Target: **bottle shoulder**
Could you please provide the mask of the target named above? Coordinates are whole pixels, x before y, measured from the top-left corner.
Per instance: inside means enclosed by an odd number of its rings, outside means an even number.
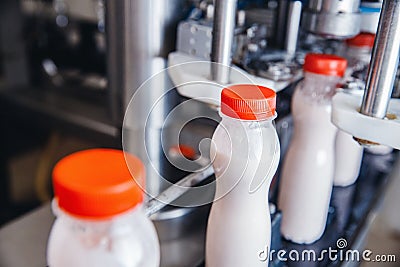
[[[84,266],[100,266],[98,267],[115,266],[122,263],[125,266],[157,266],[159,259],[159,244],[156,232],[152,223],[143,213],[136,210],[133,212],[128,212],[122,216],[116,216],[110,219],[102,220],[90,220],[77,218],[67,214],[59,213],[52,227],[49,238],[47,248],[47,260],[49,266],[75,266],[79,267]],[[143,253],[130,253],[132,247],[140,249]],[[149,256],[153,256],[149,262]],[[90,253],[95,250],[97,253]]]
[[[292,101],[304,102],[310,105],[321,105],[330,106],[332,98],[336,92],[336,88],[338,83],[340,82],[341,78],[336,76],[331,76],[321,75],[310,73],[306,73],[304,79],[300,82],[296,86]]]
[[[95,219],[93,218],[87,218],[77,217],[62,210],[58,206],[54,200],[52,206],[53,212],[56,216],[55,224],[59,224],[67,230],[70,231],[91,231],[95,232],[103,229],[107,229],[114,232],[123,231],[140,231],[140,228],[147,228],[146,225],[152,225],[151,221],[147,218],[143,211],[143,206],[140,204],[131,209],[119,214],[112,217]]]
[[[247,127],[243,125],[239,127],[231,124],[224,124],[223,120],[215,131],[212,139],[212,143],[210,151],[210,158],[215,160],[218,156],[218,162],[222,160],[223,162],[233,160],[240,160],[244,159],[255,160],[259,160],[262,158],[267,158],[269,159],[272,154],[280,153],[279,139],[275,128],[272,121],[267,123],[250,125],[248,122]]]
[[[274,124],[274,120],[252,121],[247,121],[234,119],[224,116],[219,124],[216,129],[215,133],[223,135],[222,132],[226,135],[230,135],[232,138],[237,136],[255,134],[263,132],[268,132],[272,131],[272,132],[276,131]]]

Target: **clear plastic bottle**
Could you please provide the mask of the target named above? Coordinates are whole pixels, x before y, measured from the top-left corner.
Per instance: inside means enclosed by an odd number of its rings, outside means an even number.
[[[335,159],[334,186],[340,186],[344,187],[353,184],[358,178],[362,161],[363,153],[363,147],[358,142],[354,140],[353,136],[341,130],[338,130],[336,135],[335,146]]]
[[[144,177],[144,167],[139,159],[120,150],[106,149],[91,149],[71,154],[59,161],[53,170],[53,182],[55,193],[55,197],[53,201],[53,211],[57,217],[53,225],[48,242],[47,253],[47,262],[49,267],[85,267],[89,266],[104,267],[159,267],[160,256],[158,239],[152,222],[147,218],[142,210],[143,193],[137,183],[143,183]]]
[[[348,66],[351,68],[362,68],[369,65],[371,58],[372,49],[374,44],[375,34],[369,33],[361,33],[356,36],[352,38],[346,40],[346,49],[345,56],[348,61]]]
[[[213,144],[210,152],[216,177],[216,194],[210,213],[207,230],[206,247],[206,267],[259,266],[268,266],[267,260],[260,256],[270,245],[271,226],[268,199],[268,191],[271,180],[276,171],[279,162],[280,152],[278,137],[273,122],[275,117],[276,93],[272,90],[264,87],[253,85],[235,85],[223,90],[221,96],[221,114],[222,119],[212,138]]]
[[[281,178],[278,206],[282,213],[281,232],[285,238],[297,243],[311,243],[319,239],[323,233],[325,228],[333,182],[335,153],[334,148],[337,129],[331,122],[331,101],[336,89],[336,85],[344,74],[348,62],[343,58],[337,56],[320,54],[306,54],[304,66],[304,80],[296,87],[292,102],[292,112],[294,124],[294,129],[292,139],[284,161]]]
[[[338,130],[335,143],[335,164],[334,185],[343,187],[351,185],[355,182],[359,175],[363,154],[363,147],[358,142],[354,140],[352,135],[340,130]],[[348,67],[351,72],[360,71],[364,71],[365,74],[370,61],[375,35],[368,33],[360,33],[360,34],[350,39],[346,40],[346,49],[345,56],[348,61]],[[353,94],[360,94],[359,90],[354,90],[346,89],[346,93]]]

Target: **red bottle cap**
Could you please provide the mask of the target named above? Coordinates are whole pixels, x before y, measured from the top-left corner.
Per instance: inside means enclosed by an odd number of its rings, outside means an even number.
[[[342,77],[346,71],[347,65],[347,59],[335,55],[321,54],[315,54],[311,53],[306,55],[304,65],[303,67],[304,71],[313,73],[318,74],[332,76],[337,76]]]
[[[141,161],[137,158],[120,150],[108,149],[90,149],[74,153],[61,159],[56,165],[53,171],[53,183],[56,199],[60,208],[68,213],[79,217],[100,218],[110,217],[131,209],[143,201],[143,193],[138,184],[144,185],[145,170]]]
[[[375,34],[367,33],[361,33],[359,34],[353,38],[349,39],[346,40],[346,44],[349,46],[358,47],[365,47],[372,48],[374,44],[375,36]]]
[[[221,95],[221,112],[230,117],[245,120],[261,120],[268,119],[275,116],[276,102],[276,94],[274,90],[261,86],[250,84],[243,84],[241,85],[234,85],[223,89]]]

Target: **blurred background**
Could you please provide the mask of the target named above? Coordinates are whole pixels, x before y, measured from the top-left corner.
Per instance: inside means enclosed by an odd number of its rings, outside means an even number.
[[[170,111],[183,101],[200,96],[214,98],[220,91],[208,94],[207,90],[178,87],[170,91],[178,81],[182,83],[190,79],[183,69],[160,78],[139,99],[140,103],[129,109],[131,121],[124,123],[124,116],[132,96],[148,78],[169,66],[195,61],[214,62],[230,65],[242,71],[258,82],[276,90],[278,95],[276,128],[281,141],[282,159],[290,141],[293,123],[290,104],[294,88],[302,78],[302,66],[306,54],[310,52],[336,54],[347,58],[350,64],[345,78],[338,87],[363,95],[368,77],[373,43],[353,52],[348,41],[361,33],[376,35],[384,1],[327,0],[290,1],[286,0],[240,0],[236,1],[186,0],[1,0],[0,5],[0,238],[14,236],[12,240],[0,244],[0,262],[0,266],[23,266],[24,259],[13,265],[15,257],[9,251],[23,243],[20,235],[30,236],[29,231],[39,233],[34,242],[44,243],[31,253],[43,254],[49,228],[53,219],[48,205],[53,196],[51,181],[52,168],[59,159],[75,151],[97,147],[123,148],[121,135],[125,134],[124,148],[137,155],[146,163],[149,195],[156,196],[169,186],[158,177],[166,177],[169,182],[176,182],[189,173],[176,168],[167,158],[175,152],[175,148],[189,147],[188,158],[198,155],[207,156],[207,148],[201,150],[200,141],[211,136],[219,120],[214,101],[192,101],[174,122],[164,124]],[[400,216],[398,210],[400,190],[400,164],[397,151],[385,146],[382,153],[364,152],[364,159],[358,182],[348,187],[334,189],[326,233],[323,238],[311,247],[318,250],[335,243],[338,237],[346,237],[350,248],[359,249],[368,248],[377,253],[393,254],[397,255],[397,263],[386,263],[382,266],[400,266]],[[199,266],[204,258],[204,235],[209,206],[182,211],[171,206],[153,218],[164,246],[162,250],[162,266]],[[400,80],[397,64],[389,71],[380,66],[374,73],[386,73],[385,78],[392,81],[389,96],[396,100],[400,95]],[[276,208],[272,210],[274,246],[278,248],[305,248],[283,240],[279,233],[280,213]],[[358,266],[361,262],[288,263],[276,262],[274,266]],[[399,1],[393,1],[393,5],[387,8],[387,19],[397,28]],[[210,79],[223,84],[229,84],[229,76],[223,68],[210,73]],[[280,174],[279,171],[271,186],[270,201],[275,208]],[[382,39],[387,52],[398,50],[398,40]],[[150,119],[143,115],[161,95],[160,106]],[[382,263],[370,262],[360,266],[381,266]],[[396,29],[381,27],[382,32],[393,33]],[[150,135],[152,139],[145,148],[141,145]],[[189,245],[191,253],[184,254],[181,250]],[[29,241],[23,251],[33,251]],[[355,62],[351,56],[358,53],[362,55]],[[42,254],[36,266],[43,266]],[[382,99],[381,105],[387,105],[389,100]],[[172,232],[168,222],[177,227]],[[209,192],[208,198],[212,199],[213,192]],[[46,222],[39,227],[37,221]],[[140,131],[147,126],[146,134]]]

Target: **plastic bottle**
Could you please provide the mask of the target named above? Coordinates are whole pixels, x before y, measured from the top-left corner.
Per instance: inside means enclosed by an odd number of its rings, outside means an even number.
[[[57,217],[53,225],[48,242],[47,253],[47,262],[49,267],[85,267],[89,266],[104,267],[154,267],[159,266],[160,256],[158,239],[152,222],[147,218],[142,210],[143,193],[137,183],[141,183],[144,178],[144,165],[135,157],[118,150],[108,149],[91,149],[71,154],[59,161],[53,171],[53,181],[55,196],[53,203],[53,211]]]
[[[354,139],[352,135],[340,130],[339,129],[336,135],[335,146],[335,159],[334,186],[340,186],[344,187],[353,184],[358,178],[362,161],[363,153],[363,147],[356,141]]]
[[[206,267],[259,266],[268,266],[267,250],[270,245],[271,226],[268,199],[268,191],[271,180],[276,171],[279,162],[280,152],[278,137],[272,121],[275,117],[276,93],[272,90],[261,86],[251,85],[236,85],[223,89],[221,96],[221,114],[222,119],[212,138],[213,143],[210,153],[216,177],[216,192],[208,222],[206,244]]]
[[[358,142],[353,139],[353,136],[343,131],[339,130],[337,133],[335,145],[335,163],[334,186],[348,186],[354,183],[358,177],[361,165],[363,154],[363,147]],[[370,33],[361,33],[353,38],[346,40],[346,57],[348,61],[349,68],[352,72],[357,71],[364,70],[365,74],[371,58],[371,53],[374,43],[375,35]],[[360,94],[359,90],[354,91],[347,89],[346,92],[352,94]]]
[[[369,65],[371,58],[372,49],[374,44],[375,34],[369,33],[361,33],[356,36],[350,39],[346,39],[346,49],[345,56],[348,61],[349,68],[353,68],[360,64],[361,68]]]
[[[334,161],[335,155],[334,148],[337,129],[331,122],[331,98],[335,93],[336,85],[344,74],[348,62],[343,58],[331,55],[315,54],[306,54],[304,68],[304,80],[296,87],[292,102],[292,112],[294,124],[294,129],[292,139],[284,161],[281,178],[278,206],[282,213],[281,232],[285,238],[297,243],[311,243],[319,239],[324,232],[332,189],[334,170]]]

